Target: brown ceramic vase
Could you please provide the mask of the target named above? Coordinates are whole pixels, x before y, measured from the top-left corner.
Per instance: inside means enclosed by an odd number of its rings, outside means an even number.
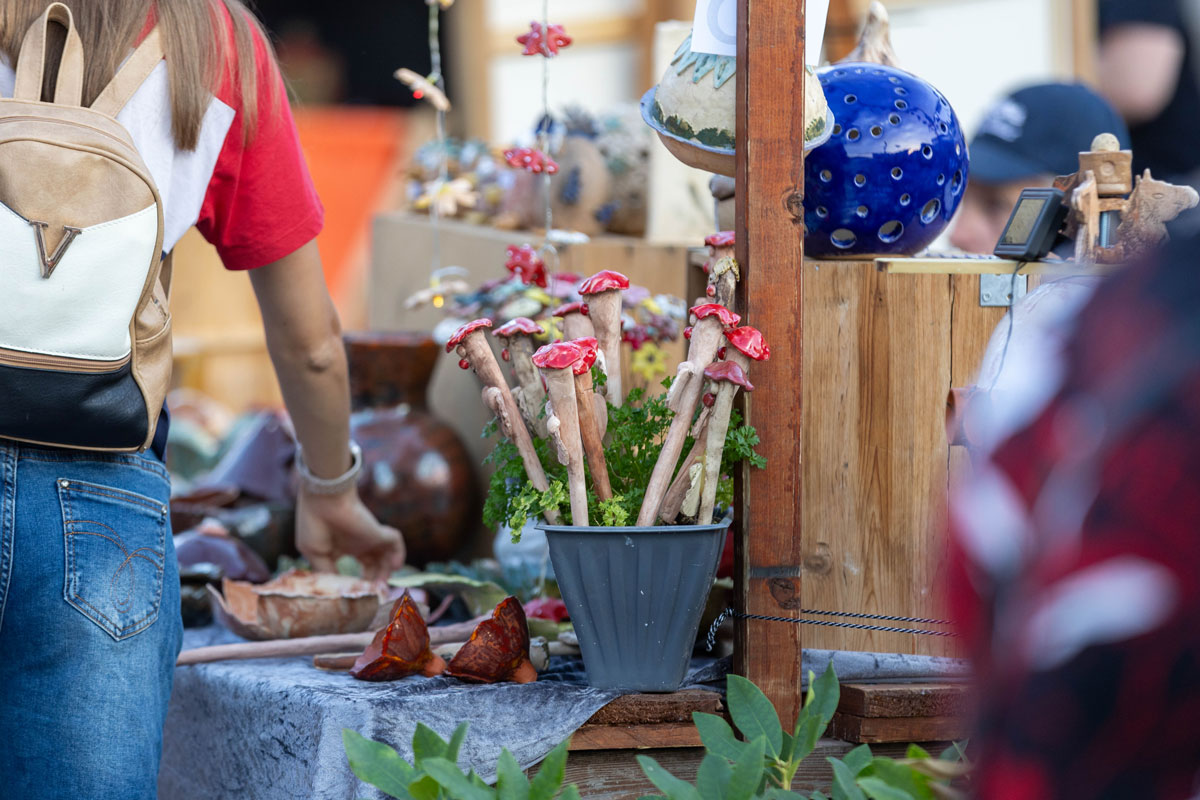
[[[351,433],[363,449],[364,467],[358,488],[366,505],[382,522],[399,528],[405,537],[409,562],[415,565],[457,557],[479,527],[481,504],[478,478],[470,454],[453,429],[430,413],[427,407],[427,390],[440,350],[431,337],[423,333],[355,333],[344,336],[349,365],[352,406]]]

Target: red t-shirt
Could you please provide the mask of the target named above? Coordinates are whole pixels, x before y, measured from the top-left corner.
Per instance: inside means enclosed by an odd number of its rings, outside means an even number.
[[[282,78],[261,37],[255,32],[254,49],[257,77],[257,126],[247,142],[236,64],[229,64],[214,100],[236,111],[225,133],[195,225],[207,240],[216,247],[227,269],[248,270],[278,260],[315,238],[323,226],[323,209],[307,168]],[[232,36],[232,23],[225,11],[227,25]]]

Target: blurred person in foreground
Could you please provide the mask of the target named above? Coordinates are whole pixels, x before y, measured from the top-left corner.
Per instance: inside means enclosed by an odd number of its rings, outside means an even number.
[[[1021,88],[1005,97],[990,108],[969,145],[970,164],[968,185],[950,235],[950,242],[957,249],[974,254],[992,254],[1023,188],[1049,187],[1056,176],[1077,172],[1079,153],[1089,150],[1094,136],[1103,133],[1114,133],[1124,148],[1129,146],[1129,134],[1120,116],[1105,99],[1081,84],[1046,83]]]
[[[1101,285],[1077,317],[1062,354],[1058,389],[1026,426],[993,449],[952,503],[953,599],[975,663],[981,705],[977,732],[971,743],[978,766],[974,782],[979,800],[1190,798],[1200,789],[1200,536],[1200,272],[1196,265],[1200,239],[1190,238],[1172,244],[1154,263],[1129,267]]]

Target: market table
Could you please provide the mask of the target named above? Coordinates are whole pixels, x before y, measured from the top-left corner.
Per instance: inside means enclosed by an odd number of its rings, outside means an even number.
[[[219,662],[177,668],[165,732],[158,793],[161,800],[208,798],[348,800],[381,796],[357,780],[350,770],[341,744],[343,727],[388,743],[411,760],[411,737],[419,720],[447,739],[461,721],[471,725],[459,762],[489,779],[502,747],[507,747],[523,767],[532,766],[622,692],[589,688],[578,659],[556,658],[535,684],[470,685],[451,678],[411,678],[386,684],[355,681],[346,673],[314,669],[311,657],[298,658]],[[186,631],[184,648],[239,641],[235,636],[217,627]],[[693,687],[725,677],[723,662],[697,659],[686,683]]]
[[[721,713],[723,697],[715,692],[722,684],[729,660],[695,659],[683,691],[664,695],[630,695],[588,687],[580,660],[557,657],[534,684],[469,685],[450,678],[414,678],[388,683],[368,683],[312,667],[311,657],[207,663],[177,668],[165,733],[158,796],[163,800],[204,798],[345,800],[381,796],[350,773],[340,737],[343,727],[386,742],[411,761],[411,736],[419,720],[447,738],[461,721],[471,725],[459,762],[490,778],[501,748],[506,746],[524,768],[538,763],[555,745],[572,736],[567,778],[589,788],[591,798],[638,797],[649,790],[633,760],[634,753],[649,753],[685,778],[692,778],[703,754],[691,716],[693,711]],[[908,682],[915,680],[962,680],[968,667],[959,660],[921,656],[804,650],[800,668],[821,673],[831,661],[843,681]],[[808,786],[829,788],[826,755],[840,756],[854,745],[824,739],[800,775]],[[213,627],[186,631],[184,648],[242,641],[222,628]]]

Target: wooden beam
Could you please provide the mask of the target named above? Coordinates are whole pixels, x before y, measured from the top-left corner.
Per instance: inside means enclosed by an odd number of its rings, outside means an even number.
[[[447,124],[452,134],[461,138],[477,138],[491,142],[492,136],[491,96],[488,87],[489,62],[487,52],[478,45],[487,35],[486,5],[482,2],[455,3],[442,17],[446,32],[443,44],[452,82],[450,99],[454,108],[447,116]]]
[[[851,743],[910,743],[945,742],[962,739],[970,735],[971,726],[966,717],[865,718],[839,712],[834,714],[828,732],[833,737]]]
[[[692,722],[684,723],[666,723],[631,725],[599,725],[585,724],[573,734],[569,747],[570,751],[599,750],[631,750],[657,748],[693,748],[703,746],[698,731]]]
[[[968,715],[972,687],[966,683],[902,683],[898,684],[842,684],[838,712],[863,718],[944,717],[956,716],[964,717]]]
[[[1071,0],[1073,69],[1076,80],[1094,86],[1098,84],[1098,45],[1099,29],[1097,3],[1093,0]]]
[[[746,399],[746,417],[759,431],[762,441],[759,451],[769,463],[764,471],[744,469],[739,485],[739,533],[735,552],[736,604],[742,612],[787,617],[797,616],[798,604],[778,602],[775,596],[801,598],[801,450],[803,415],[801,396],[803,327],[801,318],[803,239],[803,113],[805,20],[803,0],[738,0],[736,255],[742,267],[738,307],[749,323],[761,329],[771,347],[771,360],[754,368],[755,392]],[[801,625],[737,619],[735,629],[736,670],[757,684],[774,703],[786,727],[792,725],[801,704]]]

